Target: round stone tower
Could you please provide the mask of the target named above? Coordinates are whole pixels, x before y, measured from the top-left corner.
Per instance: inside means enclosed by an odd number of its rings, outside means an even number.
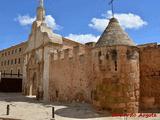
[[[139,54],[138,49],[135,44],[129,37],[125,31],[123,30],[119,24],[118,20],[115,18],[111,18],[109,23],[107,27],[96,44],[96,46],[94,50],[94,54],[96,55],[94,62],[96,62],[94,64],[99,67],[95,68],[96,87],[95,94],[95,98],[93,102],[96,106],[102,109],[110,110],[113,113],[138,113],[139,103]]]

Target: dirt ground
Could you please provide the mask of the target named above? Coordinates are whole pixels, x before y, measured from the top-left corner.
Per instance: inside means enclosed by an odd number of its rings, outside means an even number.
[[[19,93],[0,93],[0,120],[8,120],[6,119],[1,119],[4,118],[11,118],[23,120],[51,120],[52,116],[52,106],[56,107],[55,108],[55,120],[160,120],[160,117],[152,118],[147,118],[149,119],[143,118],[138,118],[140,117],[132,118],[128,118],[120,117],[122,118],[116,117],[104,117],[104,115],[98,114],[90,105],[86,104],[74,103],[70,104],[54,103],[54,104],[42,102],[37,101],[34,97],[27,97],[23,96]],[[10,113],[7,117],[6,112],[7,105],[10,105]]]

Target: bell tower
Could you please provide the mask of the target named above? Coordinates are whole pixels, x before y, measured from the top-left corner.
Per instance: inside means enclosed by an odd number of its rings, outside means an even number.
[[[37,19],[35,20],[40,21],[44,21],[45,19],[45,13],[44,4],[44,0],[39,0],[39,7],[37,9]]]

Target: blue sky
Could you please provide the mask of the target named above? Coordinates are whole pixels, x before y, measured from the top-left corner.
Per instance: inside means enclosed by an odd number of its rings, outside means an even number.
[[[68,37],[84,43],[93,40],[95,42],[102,33],[104,28],[108,22],[107,18],[109,18],[111,9],[108,5],[109,0],[45,0],[45,6],[48,23],[53,29],[54,32],[59,34],[65,37]],[[156,42],[160,43],[160,14],[157,12],[160,11],[160,1],[158,0],[115,0],[115,16],[119,19],[121,24],[126,31],[133,40],[138,44]],[[1,25],[0,34],[0,50],[22,42],[28,39],[28,36],[31,30],[31,22],[33,21],[36,14],[36,9],[38,5],[38,0],[1,0],[0,9],[0,27]]]

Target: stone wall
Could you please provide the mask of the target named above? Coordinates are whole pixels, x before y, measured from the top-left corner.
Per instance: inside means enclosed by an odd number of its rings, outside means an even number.
[[[140,46],[140,81],[141,86],[140,93],[141,91],[140,98],[140,106],[142,110],[152,109],[156,108],[160,108],[160,74],[160,46],[156,45],[157,44],[154,44],[150,45]]]
[[[83,46],[78,46],[71,49],[66,49],[53,54],[50,58],[50,71],[49,69],[50,74],[49,87],[49,91],[50,101],[63,101],[67,102],[78,101],[90,101],[91,96],[90,87],[92,80],[92,62],[90,49]]]
[[[85,101],[93,103],[96,108],[105,110],[109,110],[113,113],[136,112],[138,112],[139,104],[139,57],[138,48],[134,47],[120,46],[107,47],[93,48],[88,48],[84,47],[75,47],[72,49],[67,49],[63,51],[56,53],[52,54],[50,58],[50,66],[49,91],[50,101],[63,101],[67,102],[76,100],[77,101]]]

